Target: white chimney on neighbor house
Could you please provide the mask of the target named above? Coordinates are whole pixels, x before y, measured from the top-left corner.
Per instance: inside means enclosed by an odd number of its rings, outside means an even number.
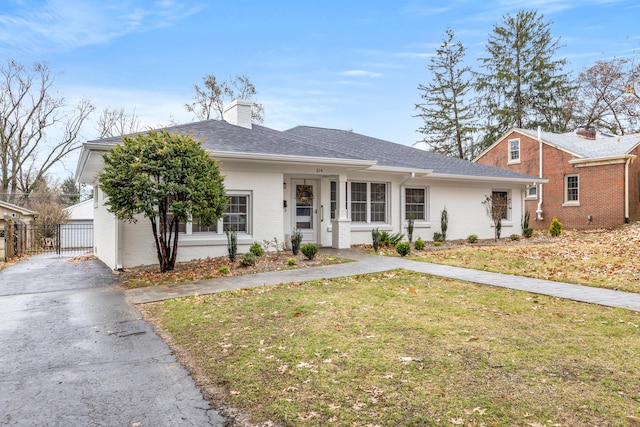
[[[231,103],[224,107],[223,118],[228,123],[250,129],[252,128],[251,111],[252,103],[249,101],[241,99],[234,99]]]

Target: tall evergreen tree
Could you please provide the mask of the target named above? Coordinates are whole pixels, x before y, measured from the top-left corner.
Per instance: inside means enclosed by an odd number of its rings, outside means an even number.
[[[489,144],[493,142],[511,127],[526,128],[534,128],[540,125],[544,130],[560,132],[566,130],[568,119],[564,108],[572,96],[574,90],[569,73],[564,73],[563,68],[567,63],[566,59],[557,59],[556,54],[559,48],[559,40],[552,37],[549,22],[545,22],[542,15],[535,11],[519,11],[515,17],[507,15],[502,18],[502,23],[495,25],[486,46],[488,57],[481,59],[484,72],[479,75],[477,82],[477,89],[483,117],[490,117],[485,127],[484,143]]]
[[[422,103],[417,104],[415,108],[420,112],[416,115],[425,121],[418,131],[424,135],[422,140],[435,152],[464,159],[470,159],[474,157],[475,153],[472,136],[475,129],[473,125],[473,113],[470,106],[465,105],[465,100],[469,90],[473,87],[473,79],[470,68],[462,65],[465,53],[465,49],[461,42],[454,40],[455,36],[453,30],[447,29],[443,37],[443,41],[427,68],[432,74],[432,81],[426,85],[419,84],[418,88],[421,93]]]

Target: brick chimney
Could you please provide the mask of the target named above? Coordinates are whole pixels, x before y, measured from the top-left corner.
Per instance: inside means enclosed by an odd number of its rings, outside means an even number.
[[[576,134],[580,137],[584,139],[591,140],[595,140],[596,138],[596,130],[594,127],[590,126],[583,126],[585,127],[580,127],[576,130]]]
[[[228,123],[250,129],[252,128],[251,111],[252,103],[249,101],[241,99],[236,99],[228,105],[224,107],[223,118]]]

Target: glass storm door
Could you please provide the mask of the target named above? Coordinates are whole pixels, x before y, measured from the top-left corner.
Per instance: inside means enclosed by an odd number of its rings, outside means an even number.
[[[317,243],[317,198],[320,194],[317,194],[317,180],[293,180],[293,197],[295,209],[293,221],[294,228],[300,230],[303,238],[302,241],[306,243]]]

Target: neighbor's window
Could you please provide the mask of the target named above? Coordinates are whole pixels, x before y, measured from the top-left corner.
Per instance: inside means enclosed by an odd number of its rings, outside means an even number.
[[[383,183],[352,182],[350,185],[350,194],[351,198],[350,202],[351,216],[351,220],[354,222],[368,223],[373,222],[379,222],[386,223],[387,215],[387,184]]]
[[[422,221],[426,220],[426,196],[427,190],[424,188],[405,188],[405,219],[409,219],[412,214],[414,220]]]
[[[508,162],[511,163],[519,163],[520,161],[520,141],[519,139],[515,139],[513,140],[509,140],[508,143],[509,147]]]
[[[566,175],[565,178],[565,202],[579,202],[579,175]]]

